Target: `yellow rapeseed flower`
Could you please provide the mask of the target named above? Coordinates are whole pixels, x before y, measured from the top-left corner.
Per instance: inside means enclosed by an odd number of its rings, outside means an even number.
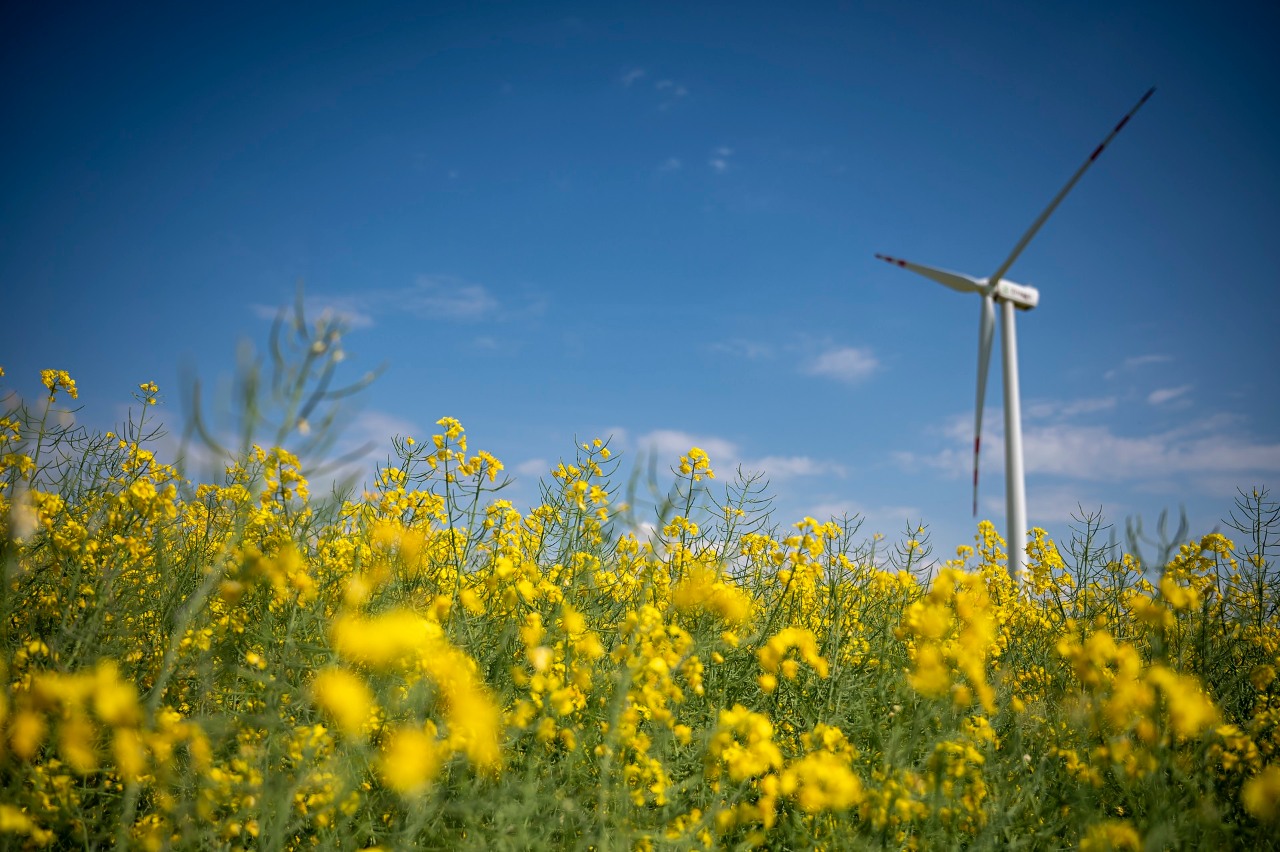
[[[1167,575],[1160,580],[1159,586],[1162,596],[1172,610],[1177,611],[1195,610],[1200,607],[1202,598],[1199,592],[1193,588],[1179,584],[1174,578]]]
[[[772,739],[773,727],[768,717],[737,704],[731,709],[720,709],[717,728],[708,748],[708,753],[714,762],[707,767],[713,778],[718,776],[722,765],[728,769],[729,777],[737,783],[759,775],[781,766],[782,756]]]
[[[681,456],[678,467],[679,473],[684,476],[692,476],[693,481],[700,481],[704,475],[710,478],[715,479],[715,472],[711,469],[709,457],[705,451],[697,447],[692,447],[686,456]]]
[[[78,391],[75,382],[65,370],[41,370],[41,381],[49,392],[49,402],[54,401],[57,391],[62,388],[72,399],[78,399]]]
[[[1105,852],[1127,850],[1136,852],[1142,848],[1141,837],[1131,823],[1121,820],[1111,820],[1090,826],[1081,838],[1079,846],[1080,852]]]
[[[447,718],[449,725],[448,744],[453,750],[464,753],[473,766],[490,771],[496,771],[502,765],[501,744],[502,715],[498,706],[480,682],[454,682],[440,684],[447,697]]]
[[[462,424],[457,419],[450,417],[444,417],[437,421],[437,425],[445,429],[445,437],[450,440],[456,440],[464,431]]]
[[[112,741],[112,752],[115,762],[115,766],[126,780],[134,781],[139,779],[146,770],[146,758],[144,744],[141,736],[136,730],[129,728],[123,728],[116,731]]]
[[[1219,721],[1219,713],[1212,701],[1204,692],[1197,678],[1180,674],[1157,664],[1147,673],[1147,679],[1161,690],[1164,696],[1171,725],[1178,738],[1194,737]]]
[[[941,651],[934,644],[926,644],[917,649],[914,667],[909,676],[908,680],[913,689],[926,697],[935,698],[941,697],[950,691],[952,683],[950,670],[944,661]]]
[[[342,658],[352,662],[382,669],[405,665],[417,659],[434,644],[441,641],[443,634],[439,625],[411,611],[400,609],[369,617],[351,614],[340,616],[331,626],[330,633],[334,648]]]
[[[843,759],[827,751],[816,751],[787,766],[781,777],[781,792],[788,797],[794,798],[801,809],[808,813],[817,813],[824,810],[844,810],[858,805],[863,799],[862,783]]]
[[[28,836],[32,844],[41,846],[48,845],[54,838],[53,832],[41,828],[27,813],[11,804],[1,804],[0,809],[0,834],[20,834]]]
[[[324,714],[330,718],[345,735],[354,738],[361,736],[364,728],[377,706],[372,692],[362,678],[347,670],[335,667],[330,667],[320,671],[312,682],[311,693],[314,701]]]
[[[86,775],[94,771],[98,765],[97,755],[94,745],[97,734],[94,724],[87,717],[80,713],[74,713],[59,724],[59,750],[62,757],[75,772]]]
[[[102,661],[95,670],[93,699],[95,712],[102,721],[111,726],[137,726],[141,716],[136,689],[133,683],[121,680],[115,663],[111,661]]]
[[[685,578],[672,589],[671,596],[672,604],[680,611],[707,611],[734,625],[742,625],[750,618],[753,606],[751,597],[730,581],[725,580],[718,571],[710,568],[693,568]]]
[[[441,748],[434,734],[419,727],[403,726],[391,732],[384,743],[378,765],[379,775],[388,787],[404,796],[412,796],[423,792],[435,778],[441,763]]]
[[[1256,819],[1266,822],[1280,822],[1280,764],[1273,764],[1266,767],[1243,785],[1241,792],[1241,801],[1248,813]]]
[[[768,673],[775,673],[779,671],[788,652],[793,649],[798,652],[799,656],[823,679],[829,675],[829,666],[826,660],[819,654],[815,635],[809,629],[798,627],[788,627],[773,636],[757,653],[761,668]],[[797,670],[794,666],[789,666],[782,670],[785,677],[794,678]]]
[[[9,728],[9,744],[16,756],[23,761],[28,761],[33,758],[44,741],[47,734],[47,722],[42,714],[29,710],[24,710],[14,715]]]

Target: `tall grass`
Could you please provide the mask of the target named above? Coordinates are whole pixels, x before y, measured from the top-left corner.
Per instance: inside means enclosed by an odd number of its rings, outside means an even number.
[[[1274,845],[1280,811],[1280,631],[1274,549],[1278,507],[1264,489],[1243,492],[1232,516],[1236,542],[1216,533],[1183,542],[1156,566],[1102,545],[1100,519],[1085,517],[1065,552],[1034,530],[1026,578],[1009,578],[1001,539],[987,522],[953,560],[933,561],[922,529],[894,546],[861,535],[855,518],[777,525],[756,480],[715,478],[714,461],[696,447],[674,461],[652,517],[625,503],[607,443],[587,440],[546,476],[539,505],[522,512],[501,497],[502,463],[469,447],[462,425],[446,416],[433,436],[397,436],[366,492],[330,498],[311,496],[305,472],[322,461],[318,437],[341,395],[328,389],[341,354],[334,327],[299,322],[274,347],[273,376],[243,380],[245,430],[216,481],[194,483],[154,453],[156,386],[142,385],[136,414],[117,435],[58,425],[75,381],[49,370],[40,404],[13,403],[0,422],[0,561],[5,575],[0,594],[0,844],[6,847],[559,849],[820,848],[1266,848]],[[270,411],[276,414],[266,446],[253,443]]]

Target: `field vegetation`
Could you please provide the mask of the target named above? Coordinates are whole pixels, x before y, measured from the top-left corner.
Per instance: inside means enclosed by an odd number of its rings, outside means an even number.
[[[346,389],[332,386],[343,359],[338,326],[326,320],[307,326],[300,312],[279,324],[266,360],[247,364],[239,380],[240,446],[228,450],[193,407],[194,445],[220,458],[217,476],[199,477],[157,455],[156,385],[142,384],[133,416],[115,432],[93,433],[60,416],[78,394],[70,374],[44,371],[45,397],[0,409],[0,848],[459,849],[1058,849],[1273,848],[1280,833],[1280,578],[1273,559],[1280,509],[1264,488],[1242,490],[1226,530],[1176,542],[1149,560],[1107,541],[1101,518],[1085,514],[1067,543],[1033,531],[1026,577],[1009,578],[1002,540],[989,522],[951,558],[936,558],[922,527],[895,543],[861,532],[856,518],[776,520],[758,479],[721,470],[696,446],[677,459],[653,500],[645,481],[619,482],[617,458],[603,439],[577,445],[542,481],[539,505],[523,510],[502,499],[503,467],[448,416],[433,435],[398,436],[363,488],[313,495]]]

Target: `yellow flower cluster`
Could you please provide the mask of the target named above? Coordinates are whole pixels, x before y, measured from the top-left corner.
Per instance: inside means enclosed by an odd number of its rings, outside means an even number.
[[[753,608],[752,600],[744,591],[713,568],[700,567],[691,569],[690,573],[671,590],[671,600],[676,609],[688,612],[705,611],[713,614],[731,626],[740,626],[750,619]]]
[[[53,402],[59,389],[63,390],[73,399],[78,399],[78,392],[75,380],[64,370],[41,370],[41,381],[49,393],[48,401]]]
[[[863,799],[862,783],[845,759],[825,751],[815,751],[788,765],[781,776],[780,789],[784,795],[795,799],[799,808],[806,813],[815,814],[823,811],[844,810],[857,806]]]
[[[799,661],[787,655],[794,650],[803,662],[809,665],[821,679],[828,677],[829,669],[828,662],[818,653],[817,640],[811,631],[802,627],[787,627],[774,636],[758,651],[759,664],[764,673],[760,676],[761,687],[766,692],[773,692],[777,687],[776,675],[780,673],[788,680],[794,680],[799,672]]]
[[[439,624],[409,610],[393,610],[369,617],[348,613],[334,620],[330,638],[339,657],[349,664],[383,672],[395,672],[412,684],[424,677],[434,689],[436,702],[441,706],[443,731],[432,720],[423,725],[408,723],[397,726],[385,745],[379,769],[390,787],[404,794],[416,793],[430,783],[443,760],[454,754],[464,754],[476,767],[495,772],[502,764],[500,713],[479,677],[473,660],[447,642]],[[318,703],[349,736],[358,736],[378,708],[370,688],[356,674],[340,669],[323,670],[311,687]]]
[[[1070,661],[1077,677],[1099,709],[1106,726],[1113,731],[1122,733],[1133,732],[1146,744],[1152,744],[1158,735],[1156,709],[1157,696],[1162,697],[1171,733],[1180,740],[1198,736],[1218,721],[1218,711],[1195,677],[1176,672],[1163,665],[1145,665],[1133,644],[1115,641],[1109,632],[1100,629],[1082,643],[1068,636],[1058,643],[1057,652]]]
[[[711,469],[709,455],[699,447],[692,447],[687,455],[681,456],[677,468],[680,475],[692,477],[694,481],[700,481],[703,477],[714,478],[716,473]]]
[[[1257,820],[1273,824],[1280,822],[1280,765],[1273,764],[1268,766],[1245,783],[1241,792],[1241,800],[1246,811]]]
[[[1110,820],[1089,826],[1080,841],[1079,848],[1080,852],[1137,852],[1144,847],[1140,835],[1132,824],[1123,820]]]
[[[969,708],[975,697],[988,714],[995,710],[995,694],[987,678],[988,659],[999,651],[996,645],[996,621],[984,576],[945,567],[934,579],[929,593],[909,606],[898,632],[900,637],[912,643],[914,664],[908,680],[915,690],[925,696],[935,698],[950,694],[959,709]]]

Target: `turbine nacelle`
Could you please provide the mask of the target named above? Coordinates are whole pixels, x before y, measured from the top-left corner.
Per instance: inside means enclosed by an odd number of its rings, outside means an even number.
[[[1029,310],[1037,306],[1040,298],[1038,290],[1032,286],[1015,283],[1006,279],[1001,279],[992,290],[992,296],[999,301],[1007,301],[1011,303],[1017,308],[1023,310]]]

